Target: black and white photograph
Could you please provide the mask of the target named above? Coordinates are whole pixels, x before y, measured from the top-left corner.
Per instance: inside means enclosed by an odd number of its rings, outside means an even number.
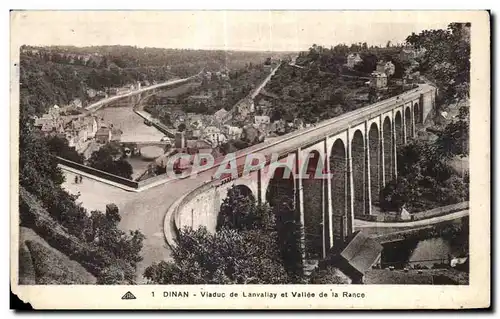
[[[471,223],[489,241],[489,166],[489,135],[472,139],[471,126],[489,134],[489,75],[470,76],[475,70],[472,55],[473,31],[483,28],[479,51],[489,52],[489,17],[487,12],[449,12],[440,19],[430,13],[388,12],[369,13],[330,11],[264,11],[11,11],[11,23],[22,36],[11,43],[12,129],[12,162],[19,166],[12,172],[13,225],[17,239],[13,253],[15,286],[126,286],[116,298],[128,302],[162,299],[212,298],[223,309],[234,287],[247,302],[271,299],[292,303],[300,297],[311,303],[318,293],[289,290],[287,299],[272,287],[313,287],[327,292],[330,299],[365,298],[364,286],[377,286],[366,295],[393,285],[413,287],[460,286],[472,288],[472,272],[489,274],[489,260],[478,265],[477,256],[489,257],[489,245],[478,255],[472,246]],[[475,184],[487,206],[473,206],[471,192]],[[471,86],[482,86],[480,99],[472,98]],[[480,69],[489,69],[489,60],[479,60]],[[184,290],[202,284],[202,290]],[[139,294],[132,284],[148,292]],[[148,289],[166,284],[168,289]]]

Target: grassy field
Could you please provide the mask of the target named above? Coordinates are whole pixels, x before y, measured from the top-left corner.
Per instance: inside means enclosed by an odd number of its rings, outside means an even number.
[[[70,259],[59,251],[52,247],[32,230],[28,228],[20,227],[19,271],[19,284],[94,284],[97,279],[88,272],[77,262]]]

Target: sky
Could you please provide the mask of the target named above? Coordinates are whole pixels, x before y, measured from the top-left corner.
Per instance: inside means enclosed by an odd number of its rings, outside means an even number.
[[[329,47],[341,43],[366,42],[370,45],[386,45],[387,41],[394,43],[402,43],[409,34],[426,29],[446,28],[449,23],[454,21],[452,15],[434,12],[403,11],[399,12],[353,11],[266,11],[20,11],[11,13],[11,37],[27,45],[72,45],[79,46],[102,45],[134,45],[140,47],[213,49],[276,51],[296,51],[308,49],[313,43]]]

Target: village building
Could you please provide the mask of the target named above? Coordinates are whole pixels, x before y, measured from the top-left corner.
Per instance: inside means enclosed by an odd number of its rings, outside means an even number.
[[[87,96],[90,98],[92,98],[96,96],[97,95],[97,91],[94,89],[90,88],[86,90]]]
[[[116,94],[119,95],[125,94],[129,92],[130,92],[131,88],[133,89],[133,84],[130,89],[129,87],[124,87],[118,88]]]
[[[74,131],[85,131],[86,133],[87,138],[85,139],[91,139],[95,138],[95,135],[98,129],[98,125],[97,118],[93,116],[88,116],[86,117],[78,117],[71,121],[68,125],[68,129]]]
[[[203,124],[201,120],[196,120],[189,123],[189,128],[192,130],[200,130],[203,126]]]
[[[270,123],[270,117],[268,116],[254,116],[254,124],[259,125],[257,126],[264,125],[269,125]]]
[[[219,124],[223,124],[229,120],[231,119],[231,114],[223,108],[222,108],[213,114],[215,121],[219,123]]]
[[[83,105],[81,99],[77,98],[72,101],[71,100],[70,106],[73,107],[78,108],[82,108]]]
[[[238,127],[229,125],[224,125],[221,130],[222,133],[225,134],[228,139],[238,139],[240,138],[242,133],[242,129]]]
[[[271,71],[273,67],[273,65],[269,64],[264,64],[264,70],[269,71]]]
[[[266,110],[270,108],[271,106],[272,108],[272,103],[270,101],[263,99],[260,102],[259,100],[258,107],[259,109]]]
[[[207,134],[220,133],[220,129],[214,126],[208,126],[203,129],[204,134]]]
[[[370,77],[369,85],[374,88],[379,89],[387,87],[387,75],[384,73],[377,72],[373,72]]]
[[[65,120],[57,115],[46,113],[48,114],[44,114],[41,118],[35,117],[35,119],[34,126],[40,129],[44,134],[55,133],[64,133],[64,126],[68,123]]]
[[[64,133],[64,138],[68,141],[68,145],[69,147],[73,147],[77,152],[81,152],[83,149],[88,138],[86,132],[86,131],[81,130],[83,131],[68,131]],[[58,136],[62,136],[62,133],[61,135]]]
[[[193,129],[200,129],[203,125],[203,115],[194,113],[187,113],[185,116],[185,120],[189,127]]]
[[[117,128],[112,128],[111,130],[111,134],[110,141],[120,142],[121,140],[121,136],[123,135],[123,131]]]
[[[225,134],[218,132],[216,133],[209,133],[204,135],[203,138],[205,140],[211,143],[211,144],[213,148],[221,145],[227,142],[228,140]]]
[[[96,133],[95,138],[98,143],[105,144],[111,141],[111,135],[112,137],[111,129],[105,126],[104,126],[100,128],[99,128]]]
[[[104,91],[101,90],[96,92],[96,96],[102,98],[107,98],[108,96],[108,94]]]
[[[254,102],[253,100],[249,98],[244,98],[246,99],[243,99],[239,102],[238,103],[235,108],[236,114],[238,118],[246,118],[249,114],[254,112],[255,108]]]
[[[383,73],[384,73],[388,76],[392,76],[395,72],[395,65],[390,61],[379,61],[377,64],[376,68],[376,72]]]

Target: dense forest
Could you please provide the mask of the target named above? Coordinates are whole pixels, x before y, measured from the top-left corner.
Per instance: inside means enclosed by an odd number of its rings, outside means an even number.
[[[221,78],[214,76],[210,79],[205,78],[197,85],[192,85],[192,88],[181,94],[176,96],[176,103],[169,103],[160,97],[152,96],[149,100],[145,110],[161,121],[167,126],[171,125],[170,113],[175,110],[187,113],[206,114],[212,114],[223,108],[230,111],[236,103],[250,94],[254,88],[268,76],[270,71],[269,69],[265,69],[263,64],[249,63],[242,68],[228,72],[227,77]],[[202,95],[207,93],[211,98],[201,101],[191,101],[188,96],[195,95]]]
[[[25,110],[30,114],[41,114],[49,107],[55,104],[66,105],[76,98],[81,99],[85,104],[89,99],[85,91],[89,88],[99,90],[131,84],[137,81],[164,81],[177,77],[184,77],[193,75],[202,70],[211,71],[219,71],[226,68],[231,71],[243,68],[249,64],[259,64],[266,60],[271,53],[267,52],[183,50],[153,48],[139,48],[128,46],[70,47],[68,46],[38,47],[22,46],[20,58],[21,111]],[[289,53],[279,53],[283,57]]]
[[[436,116],[441,110],[446,110],[456,113],[455,117],[440,125],[430,123],[431,136],[430,140],[417,141],[398,149],[398,177],[386,186],[381,195],[381,205],[384,210],[397,210],[404,206],[411,210],[418,211],[468,200],[469,196],[469,177],[468,172],[460,172],[452,167],[451,162],[458,158],[467,158],[469,154],[469,103],[459,103],[468,100],[470,83],[470,24],[460,23],[451,23],[446,30],[425,30],[418,34],[411,34],[407,39],[408,43],[418,48],[425,48],[426,52],[419,61],[419,71],[434,82],[438,88],[439,94],[436,99]]]

